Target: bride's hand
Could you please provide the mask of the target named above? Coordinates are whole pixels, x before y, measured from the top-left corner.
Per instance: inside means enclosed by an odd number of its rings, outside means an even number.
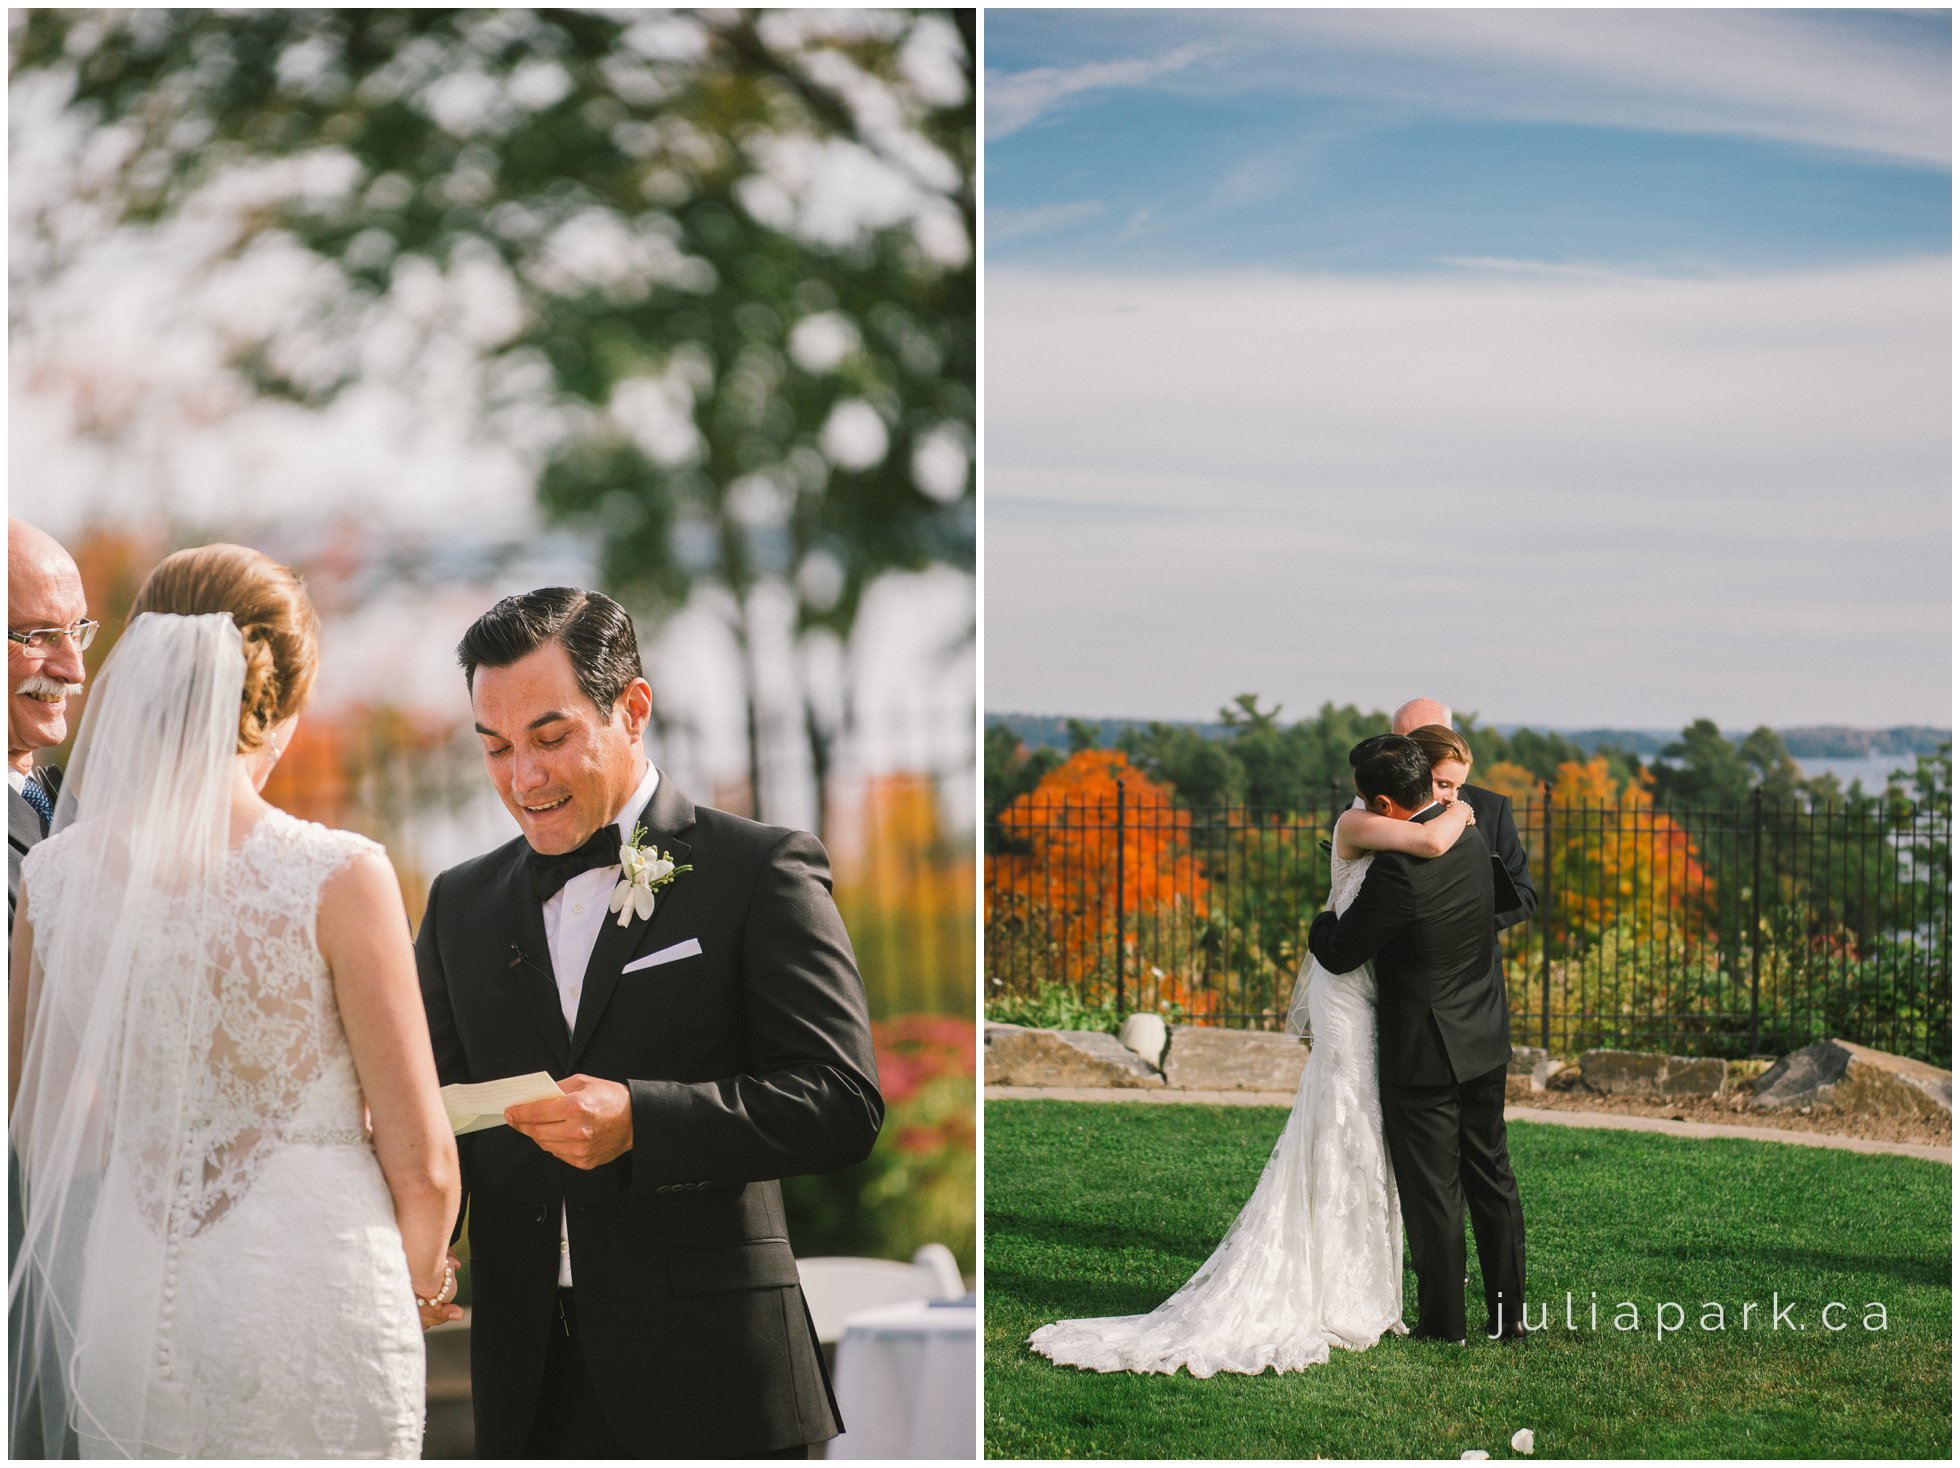
[[[437,1325],[462,1319],[464,1313],[461,1307],[455,1303],[452,1296],[435,1305],[422,1304],[424,1298],[433,1298],[449,1292],[449,1281],[460,1268],[462,1264],[452,1249],[446,1255],[446,1265],[451,1274],[434,1295],[424,1296],[418,1285],[414,1286],[421,1327],[425,1332]]]

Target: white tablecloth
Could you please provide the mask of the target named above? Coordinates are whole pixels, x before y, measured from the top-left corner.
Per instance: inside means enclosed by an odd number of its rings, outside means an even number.
[[[834,1384],[847,1432],[827,1445],[827,1460],[919,1459],[972,1459],[976,1456],[977,1310],[971,1300],[952,1304],[913,1303],[870,1310],[850,1317],[836,1351]]]

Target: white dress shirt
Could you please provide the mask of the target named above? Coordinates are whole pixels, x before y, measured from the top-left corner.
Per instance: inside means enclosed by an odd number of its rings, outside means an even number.
[[[10,765],[7,768],[9,785],[17,793],[23,792],[28,775]]]
[[[617,917],[609,909],[610,896],[618,881],[619,868],[617,864],[580,873],[543,904],[542,913],[552,969],[568,1036],[575,1028],[578,1006],[586,969],[604,922]],[[651,799],[658,785],[659,771],[648,761],[639,785],[614,819],[623,843],[632,837],[634,823]],[[561,1208],[561,1226],[559,1286],[570,1287],[572,1283],[566,1216]]]

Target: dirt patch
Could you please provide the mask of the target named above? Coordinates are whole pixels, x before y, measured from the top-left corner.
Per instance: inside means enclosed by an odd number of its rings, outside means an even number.
[[[1508,1098],[1511,1104],[1552,1111],[1599,1113],[1852,1137],[1867,1140],[1915,1143],[1949,1147],[1953,1144],[1951,1119],[1877,1118],[1839,1112],[1805,1112],[1797,1108],[1764,1112],[1750,1108],[1747,1083],[1741,1090],[1719,1097],[1673,1098],[1595,1095],[1577,1091],[1546,1090],[1526,1094],[1521,1089]]]

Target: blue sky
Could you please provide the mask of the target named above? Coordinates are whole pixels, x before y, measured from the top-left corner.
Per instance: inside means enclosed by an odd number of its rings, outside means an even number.
[[[1576,724],[1948,722],[1950,715],[1950,21],[1947,12],[1701,11],[988,11],[986,17],[986,703],[990,709],[1200,718],[1245,688],[1305,713],[1325,699],[1389,705],[1420,691],[1497,720]]]

